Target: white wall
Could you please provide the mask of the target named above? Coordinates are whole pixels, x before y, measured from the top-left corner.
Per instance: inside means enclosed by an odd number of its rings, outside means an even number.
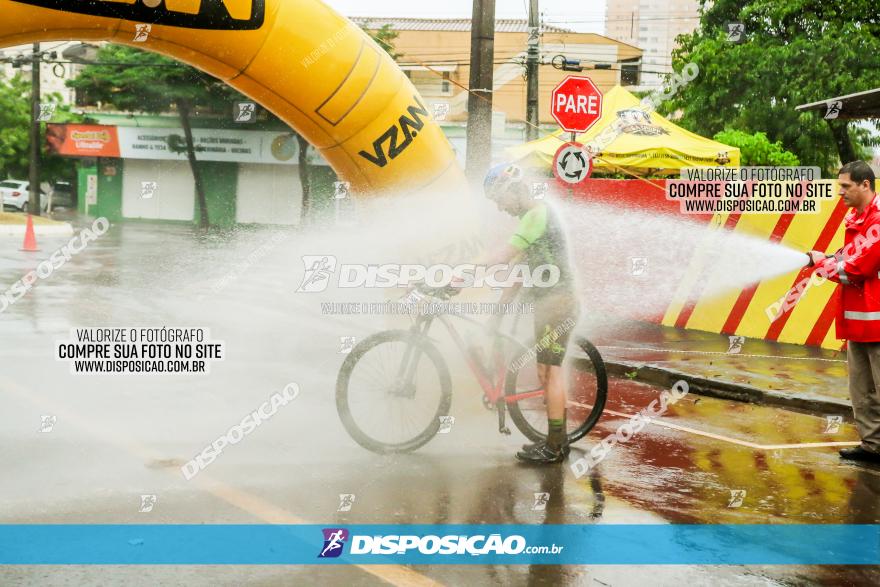
[[[299,223],[302,205],[302,190],[299,178],[299,165],[239,164],[236,212],[236,223],[257,223],[290,225]]]
[[[195,191],[193,177],[188,163],[178,161],[125,159],[123,171],[123,190],[122,213],[124,218],[141,218],[190,221],[194,219],[195,201]],[[152,198],[141,198],[142,182],[157,181],[157,190]]]

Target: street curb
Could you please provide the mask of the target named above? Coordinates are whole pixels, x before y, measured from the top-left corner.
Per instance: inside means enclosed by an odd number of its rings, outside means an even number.
[[[68,223],[56,224],[38,224],[34,223],[35,236],[72,236],[74,232],[72,225]],[[26,224],[0,224],[0,236],[14,236],[23,237],[26,229]]]
[[[804,396],[780,391],[767,391],[748,385],[708,379],[672,369],[637,363],[606,361],[606,367],[609,375],[624,377],[635,372],[634,380],[669,388],[677,381],[684,380],[689,385],[689,391],[700,395],[763,405],[777,406],[794,411],[816,415],[839,415],[852,419],[852,404],[848,401]]]

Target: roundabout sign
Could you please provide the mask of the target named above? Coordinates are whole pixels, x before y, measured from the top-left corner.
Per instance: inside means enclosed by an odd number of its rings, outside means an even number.
[[[584,146],[578,143],[571,142],[563,144],[557,151],[554,157],[553,164],[553,171],[557,179],[567,186],[577,184],[582,182],[590,176],[593,170],[593,164],[592,160]]]

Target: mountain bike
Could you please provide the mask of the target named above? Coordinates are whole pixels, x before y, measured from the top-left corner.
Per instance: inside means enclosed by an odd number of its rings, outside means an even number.
[[[440,313],[417,314],[410,329],[388,330],[371,335],[355,345],[342,364],[336,386],[337,411],[346,430],[360,446],[380,454],[406,453],[418,449],[449,425],[452,391],[451,377],[447,363],[435,339],[428,335],[436,321],[445,326],[455,347],[460,351],[481,388],[484,408],[496,411],[499,433],[512,434],[505,421],[508,412],[515,425],[526,438],[537,443],[547,438],[546,396],[538,378],[535,360],[536,347],[529,348],[497,329],[491,329],[466,316]],[[567,434],[571,443],[583,438],[595,425],[602,414],[607,398],[607,374],[601,355],[587,339],[577,336],[563,363],[567,394]],[[467,345],[454,326],[452,318],[469,322],[486,331],[491,340],[488,354],[478,347]],[[417,286],[423,300],[446,302],[460,290],[451,286],[435,288]]]

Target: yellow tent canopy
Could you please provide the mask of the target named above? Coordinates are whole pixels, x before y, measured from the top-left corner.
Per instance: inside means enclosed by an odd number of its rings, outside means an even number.
[[[692,133],[674,124],[663,117],[642,107],[637,97],[618,85],[603,96],[602,116],[592,128],[576,137],[579,143],[586,144],[599,135],[617,119],[622,119],[625,124],[621,133],[594,156],[594,168],[611,172],[624,168],[631,173],[642,174],[649,170],[658,174],[676,174],[685,167],[729,166],[737,168],[740,164],[740,153],[738,149]],[[506,150],[509,156],[527,166],[545,167],[551,165],[555,154],[559,147],[570,140],[570,133],[560,130],[546,137]]]

